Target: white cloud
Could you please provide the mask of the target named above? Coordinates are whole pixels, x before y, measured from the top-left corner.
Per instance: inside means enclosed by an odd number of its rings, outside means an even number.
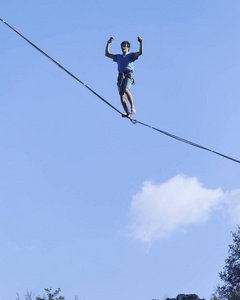
[[[231,217],[232,221],[236,224],[240,224],[240,190],[238,189],[236,190],[232,190],[231,192],[227,193],[226,194],[227,201],[228,205],[228,211]]]
[[[141,191],[133,196],[131,206],[131,214],[132,230],[134,238],[144,243],[151,245],[153,241],[170,235],[173,231],[186,229],[189,225],[203,223],[207,221],[210,217],[212,212],[217,209],[224,209],[227,204],[228,211],[235,221],[240,221],[240,190],[235,190],[231,192],[224,193],[221,188],[213,189],[207,189],[200,183],[196,177],[188,177],[184,175],[178,175],[164,183],[156,185],[148,181],[144,183]]]

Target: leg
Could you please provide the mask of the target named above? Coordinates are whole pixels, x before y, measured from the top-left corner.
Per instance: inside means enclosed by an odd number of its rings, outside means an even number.
[[[127,117],[129,115],[128,104],[126,100],[124,91],[122,91],[118,94],[120,94],[120,97],[122,105],[124,109],[124,112],[125,110]]]
[[[129,89],[125,88],[124,90],[124,94],[126,94],[131,107],[131,110],[130,114],[134,114],[136,111],[134,106],[133,99],[132,95]]]

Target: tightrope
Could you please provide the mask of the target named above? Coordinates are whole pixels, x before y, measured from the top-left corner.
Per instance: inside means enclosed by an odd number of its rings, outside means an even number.
[[[6,22],[2,19],[0,17],[0,21],[1,21],[7,26],[21,37],[32,46],[49,59],[64,71],[84,86],[95,95],[105,103],[117,112],[122,115],[122,112],[120,111],[97,93],[78,78],[61,65],[38,47],[20,33]],[[154,130],[170,137],[177,140],[188,144],[195,147],[199,148],[203,150],[209,151],[213,153],[235,162],[240,163],[240,161],[234,158],[230,157],[200,145],[167,132],[159,129],[152,126],[139,121],[135,119],[129,118],[129,119],[132,123],[133,124],[139,124],[146,127],[150,128]]]

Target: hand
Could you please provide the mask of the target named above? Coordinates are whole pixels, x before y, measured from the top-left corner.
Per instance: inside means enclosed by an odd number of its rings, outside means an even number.
[[[138,43],[139,41],[141,44],[142,40],[142,39],[139,35],[138,39]]]
[[[114,39],[113,37],[110,37],[108,41],[108,43],[112,43]]]

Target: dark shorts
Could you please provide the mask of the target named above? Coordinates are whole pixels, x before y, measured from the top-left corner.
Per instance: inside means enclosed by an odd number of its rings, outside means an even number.
[[[117,84],[119,92],[124,91],[122,90],[126,89],[130,90],[131,86],[134,82],[134,77],[132,72],[125,74],[119,74],[117,82]]]

